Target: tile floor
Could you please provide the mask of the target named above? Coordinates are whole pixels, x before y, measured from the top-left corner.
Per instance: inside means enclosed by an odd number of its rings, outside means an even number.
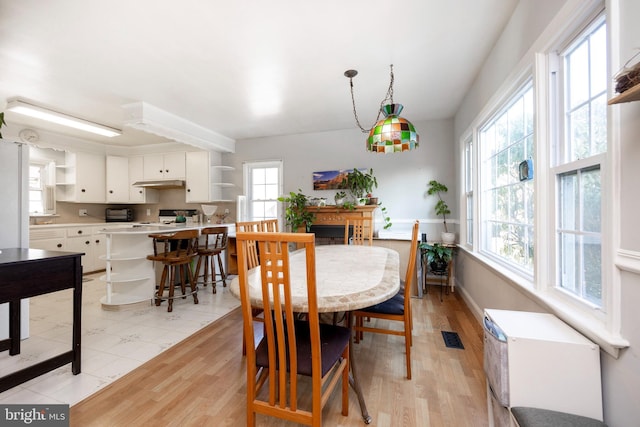
[[[82,338],[82,374],[73,375],[69,364],[6,391],[0,394],[0,403],[40,404],[57,403],[74,404],[94,393],[240,305],[238,300],[229,293],[228,288],[217,286],[217,294],[213,295],[209,286],[198,291],[199,304],[194,306],[192,297],[174,300],[173,313],[168,313],[166,301],[159,307],[152,305],[126,311],[113,312],[102,310],[99,300],[105,293],[106,284],[98,279],[102,273],[85,276],[83,287]],[[0,376],[9,373],[71,349],[72,303],[72,290],[65,290],[51,294],[32,298],[30,306],[30,338],[21,342],[21,354],[13,357],[8,355],[8,351],[0,352]]]

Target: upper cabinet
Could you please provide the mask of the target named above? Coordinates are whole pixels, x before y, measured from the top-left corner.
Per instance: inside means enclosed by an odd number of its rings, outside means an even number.
[[[144,161],[143,156],[136,156],[128,158],[128,177],[129,203],[157,203],[159,200],[159,194],[157,189],[153,189],[134,186],[132,184],[139,181],[142,181],[144,177],[143,175]]]
[[[129,160],[127,157],[115,156],[106,156],[106,199],[107,203],[129,203]]]
[[[234,168],[220,165],[220,153],[204,152],[186,152],[186,203],[196,203],[220,201],[232,201],[230,191],[234,185],[226,181],[225,172],[234,170]]]
[[[155,154],[148,154],[143,156],[143,180],[149,180],[180,179],[185,179],[186,173],[185,156],[185,152],[171,152],[173,153]]]
[[[106,171],[105,156],[98,154],[79,152],[75,153],[67,152],[65,155],[65,165],[57,166],[56,180],[57,196],[58,201],[93,203],[105,203],[106,199]]]

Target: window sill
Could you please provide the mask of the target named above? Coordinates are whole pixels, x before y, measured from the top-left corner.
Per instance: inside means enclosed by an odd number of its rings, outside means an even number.
[[[506,283],[522,292],[549,312],[555,315],[589,339],[600,346],[603,351],[615,358],[619,357],[619,350],[630,346],[629,342],[621,336],[607,329],[605,323],[589,314],[586,310],[581,310],[557,297],[551,292],[540,291],[533,288],[533,284],[487,257],[460,246],[470,256],[482,263],[488,268],[503,279]]]

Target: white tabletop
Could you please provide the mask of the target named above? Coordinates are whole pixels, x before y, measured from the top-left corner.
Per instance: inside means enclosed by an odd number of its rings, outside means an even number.
[[[399,264],[399,255],[396,251],[382,247],[351,245],[316,245],[316,272],[318,307],[318,312],[329,312],[350,311],[366,307],[385,301],[396,294],[400,287]],[[308,312],[306,289],[306,264],[304,250],[292,252],[290,259],[291,276],[294,311],[301,312]],[[262,308],[262,302],[259,267],[249,271],[250,300],[252,305]],[[230,285],[230,291],[239,298],[239,284],[237,276]]]

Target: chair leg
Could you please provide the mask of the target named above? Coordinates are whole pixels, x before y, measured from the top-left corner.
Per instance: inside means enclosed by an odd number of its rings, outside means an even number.
[[[409,325],[405,322],[404,326],[405,332],[405,343],[406,361],[407,379],[411,380],[411,346],[412,336],[411,331]]]
[[[223,283],[223,287],[225,287],[227,286],[226,281],[226,273],[223,265],[221,253],[219,253],[215,256],[217,256],[219,269],[221,277]]]
[[[204,256],[204,269],[203,282],[203,286],[206,287],[208,283],[209,271],[210,257],[211,256],[208,255]]]
[[[187,271],[190,285],[190,289],[194,300],[194,304],[198,304],[199,303],[197,293],[197,289],[196,278],[193,273],[189,264],[186,264],[185,267]]]
[[[167,271],[169,267],[165,265],[163,269],[158,290],[156,295],[155,304],[156,306],[160,306],[162,301],[162,296],[164,292],[165,283],[167,278],[168,271]]]
[[[216,264],[215,255],[211,255],[211,257],[209,257],[211,261],[211,292],[215,294],[216,292]]]
[[[168,303],[168,312],[172,312],[173,306],[173,302],[175,286],[174,284],[175,282],[175,274],[176,266],[167,267],[170,269],[170,281],[168,287],[169,296]]]
[[[201,254],[199,257],[198,255],[198,260],[196,264],[195,272],[195,276],[196,280],[199,279],[200,275],[200,271],[202,266],[202,261],[203,257]],[[205,283],[204,281],[203,286],[206,286],[206,282]],[[205,261],[205,270],[206,268],[206,259]]]
[[[225,287],[227,286],[226,281],[226,274],[222,260],[221,253],[218,253],[216,256],[218,261],[218,265],[222,282],[223,282],[223,287]]]

